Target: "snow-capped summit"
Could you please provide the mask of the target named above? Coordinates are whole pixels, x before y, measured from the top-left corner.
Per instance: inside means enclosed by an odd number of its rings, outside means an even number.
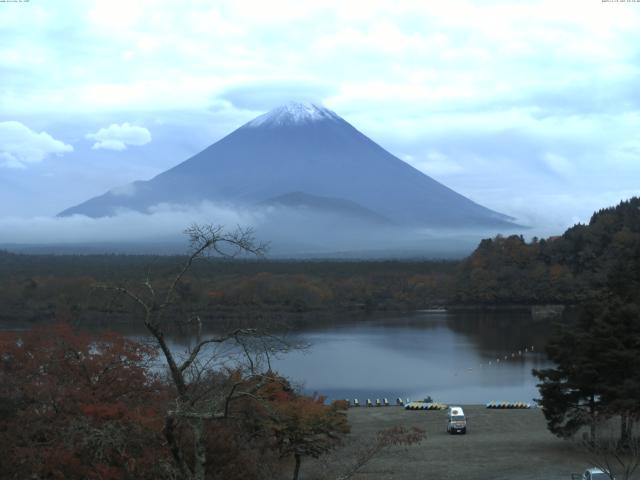
[[[300,125],[323,120],[336,120],[340,118],[337,114],[330,110],[312,103],[294,102],[289,102],[257,117],[243,126],[249,128],[271,126]]]

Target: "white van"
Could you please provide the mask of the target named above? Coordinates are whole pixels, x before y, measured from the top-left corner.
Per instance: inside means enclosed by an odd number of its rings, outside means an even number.
[[[447,432],[451,434],[459,433],[465,434],[467,429],[467,421],[464,413],[462,408],[458,406],[452,406],[448,408],[447,419]]]

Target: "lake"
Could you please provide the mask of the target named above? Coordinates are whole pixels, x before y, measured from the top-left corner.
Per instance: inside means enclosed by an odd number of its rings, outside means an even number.
[[[531,374],[532,368],[543,368],[551,365],[542,351],[551,328],[548,322],[534,321],[528,313],[513,311],[467,312],[424,311],[407,314],[379,314],[369,317],[341,315],[335,321],[297,330],[286,334],[290,343],[309,345],[305,350],[295,350],[272,359],[272,367],[308,393],[316,392],[332,399],[359,399],[362,405],[367,399],[386,398],[393,402],[399,397],[415,400],[430,396],[438,402],[467,404],[494,401],[521,401],[530,403],[537,397],[536,380]],[[182,335],[172,338],[171,349],[182,351],[196,340],[192,337]],[[131,338],[143,340],[147,337],[145,331],[137,326],[117,329]]]
[[[528,313],[506,312],[478,312],[472,313],[419,312],[409,315],[390,315],[386,317],[354,322],[346,322],[308,329],[295,333],[294,338],[311,346],[307,351],[289,353],[274,363],[277,370],[295,381],[300,381],[307,392],[318,392],[331,398],[358,398],[362,404],[365,399],[388,398],[393,402],[396,397],[421,399],[429,395],[435,400],[447,403],[485,403],[491,401],[521,401],[530,402],[537,397],[536,380],[531,374],[532,368],[544,368],[550,365],[543,351],[550,328],[548,322],[534,322]]]

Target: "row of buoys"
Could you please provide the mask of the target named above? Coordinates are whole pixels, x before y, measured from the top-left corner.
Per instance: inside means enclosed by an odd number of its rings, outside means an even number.
[[[486,404],[486,408],[493,409],[527,409],[531,408],[531,404],[523,402],[497,402],[493,401]]]
[[[525,354],[530,352],[534,352],[534,346],[527,346],[520,350],[512,352],[496,358],[496,359],[488,361],[487,363],[479,364],[478,368],[482,369],[489,366],[498,365],[502,362],[521,357]],[[468,367],[462,371],[473,372],[473,367]],[[453,376],[457,376],[460,372],[460,371],[456,371]]]
[[[447,408],[447,405],[436,402],[428,403],[418,401],[416,402],[410,402],[405,405],[405,409],[412,410],[443,410]]]

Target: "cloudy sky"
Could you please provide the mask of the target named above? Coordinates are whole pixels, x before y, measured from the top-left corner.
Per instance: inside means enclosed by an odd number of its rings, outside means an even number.
[[[422,171],[485,206],[514,216],[522,222],[553,233],[588,217],[593,210],[640,193],[640,2],[613,3],[600,0],[508,1],[480,0],[312,1],[288,0],[254,1],[34,0],[19,2],[0,2],[0,227],[49,216],[107,190],[154,175],[188,158],[260,113],[289,100],[315,101],[333,110],[385,148]]]

